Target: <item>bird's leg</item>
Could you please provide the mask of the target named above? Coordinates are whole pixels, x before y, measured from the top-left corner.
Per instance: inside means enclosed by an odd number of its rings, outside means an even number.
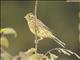
[[[40,37],[39,39],[35,40],[35,44],[42,40],[44,38]]]
[[[35,54],[37,54],[38,44],[38,40],[39,39],[35,38],[35,50],[36,48]]]
[[[35,39],[35,44],[36,52],[37,54],[37,50],[39,41],[43,39],[42,37],[40,38],[36,40]]]
[[[38,40],[38,42],[42,40],[44,38],[40,37]]]
[[[38,40],[35,40],[35,44],[39,43],[38,42]]]

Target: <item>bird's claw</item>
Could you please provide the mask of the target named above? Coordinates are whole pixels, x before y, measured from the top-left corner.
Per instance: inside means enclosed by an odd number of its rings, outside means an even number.
[[[40,39],[35,40],[35,44],[36,44],[44,38],[40,38]]]

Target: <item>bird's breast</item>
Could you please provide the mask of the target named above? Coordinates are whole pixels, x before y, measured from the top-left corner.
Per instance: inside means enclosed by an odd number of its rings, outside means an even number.
[[[29,28],[32,33],[35,34],[36,26],[36,25],[35,21],[32,21],[32,20],[28,22]]]
[[[50,37],[51,33],[52,32],[50,32],[44,28],[41,24],[37,23],[39,22],[37,21],[31,20],[33,21],[29,21],[28,24],[31,32],[35,35],[37,32],[37,36],[40,37],[46,38]]]

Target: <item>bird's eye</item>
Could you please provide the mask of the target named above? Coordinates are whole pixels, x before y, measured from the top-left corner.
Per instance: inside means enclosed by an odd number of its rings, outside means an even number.
[[[31,16],[29,17],[32,19],[35,17]]]

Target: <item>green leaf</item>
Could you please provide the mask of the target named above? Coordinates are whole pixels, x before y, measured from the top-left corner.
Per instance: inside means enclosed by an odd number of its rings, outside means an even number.
[[[16,38],[17,36],[17,35],[16,31],[12,28],[2,28],[1,30],[0,28],[0,33],[2,33],[4,35],[9,34],[13,34]]]
[[[1,36],[1,41],[0,45],[5,47],[8,48],[9,46],[9,42],[7,38],[3,36]]]

